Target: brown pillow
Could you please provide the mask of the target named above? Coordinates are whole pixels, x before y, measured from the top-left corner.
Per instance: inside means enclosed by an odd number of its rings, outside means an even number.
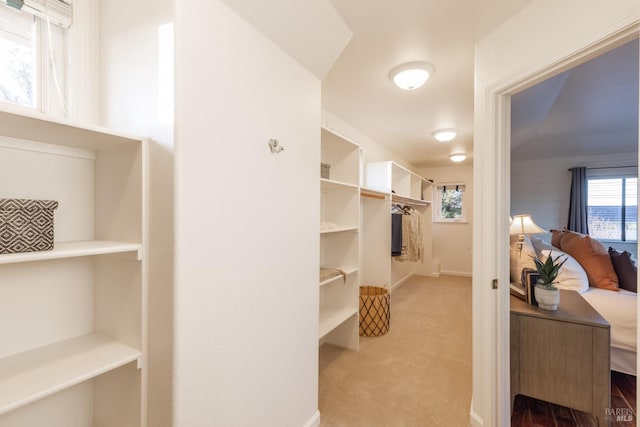
[[[565,228],[561,231],[560,243],[559,247],[563,250],[562,248],[567,245],[569,241],[575,238],[583,238],[588,236],[574,231],[572,231]]]
[[[551,232],[551,245],[559,249],[563,249],[561,247],[561,241],[565,234],[566,230],[566,228],[561,229],[563,230],[553,230],[555,229],[550,230]]]
[[[619,282],[607,249],[598,241],[586,235],[569,231],[565,231],[561,243],[561,250],[574,257],[580,264],[587,274],[590,286],[610,290],[617,291],[619,287]]]
[[[608,251],[615,271],[619,281],[620,288],[622,288],[632,292],[637,292],[637,268],[633,260],[631,255],[628,251],[620,252],[610,246]]]

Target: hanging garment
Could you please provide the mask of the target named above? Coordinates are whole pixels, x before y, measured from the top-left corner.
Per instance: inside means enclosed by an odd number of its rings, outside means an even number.
[[[403,216],[402,227],[402,251],[401,255],[394,258],[399,261],[414,262],[422,261],[424,249],[422,234],[422,216],[413,209],[410,214]]]
[[[403,240],[402,226],[403,222],[403,214],[399,213],[392,213],[391,230],[391,256],[400,256],[402,252]]]

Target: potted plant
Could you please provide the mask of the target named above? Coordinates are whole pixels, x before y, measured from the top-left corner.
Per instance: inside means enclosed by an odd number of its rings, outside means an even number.
[[[534,260],[539,277],[534,289],[535,297],[539,307],[548,310],[557,310],[560,299],[560,293],[558,288],[554,285],[560,269],[567,259],[566,255],[564,259],[560,259],[565,255],[560,255],[554,259],[551,252],[550,252],[545,262],[534,256]]]

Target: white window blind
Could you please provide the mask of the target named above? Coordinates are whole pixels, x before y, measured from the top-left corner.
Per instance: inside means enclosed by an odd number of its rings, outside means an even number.
[[[33,44],[34,21],[34,17],[24,14],[22,14],[14,10],[3,7],[0,14],[0,38],[7,40],[24,47],[31,48]]]
[[[48,21],[53,24],[66,28],[70,27],[72,23],[72,5],[62,0],[5,0],[6,4],[11,7],[28,12],[36,16],[38,16]]]

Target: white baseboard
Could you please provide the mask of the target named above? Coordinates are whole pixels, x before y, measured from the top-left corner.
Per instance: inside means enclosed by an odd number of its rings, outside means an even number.
[[[440,273],[442,275],[454,276],[463,277],[472,277],[472,273],[468,272],[459,272],[455,271],[441,270]]]
[[[320,413],[318,409],[309,420],[305,423],[303,427],[319,427],[320,425]]]
[[[474,411],[473,400],[473,396],[472,398],[471,405],[469,414],[470,418],[470,425],[473,427],[483,427],[484,425],[483,419]]]
[[[395,290],[411,278],[416,274],[414,273],[413,272],[408,274],[404,277],[391,286],[390,290],[391,292]]]

